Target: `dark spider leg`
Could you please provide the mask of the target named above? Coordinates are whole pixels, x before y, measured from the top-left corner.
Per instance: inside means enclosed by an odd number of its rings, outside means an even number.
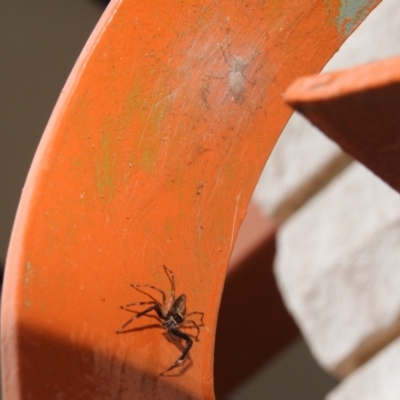
[[[181,356],[177,359],[175,363],[174,363],[166,370],[159,375],[163,375],[168,372],[182,364],[182,363],[186,357],[191,348],[193,344],[193,342],[189,335],[186,334],[177,329],[171,329],[170,332],[174,335],[186,341],[186,344],[182,352]]]
[[[203,320],[204,316],[204,312],[193,311],[195,312],[191,312],[187,314],[186,313],[186,317],[188,317],[194,315],[201,315],[200,321],[201,321],[202,326],[204,326],[204,322]]]
[[[122,333],[124,328],[130,324],[130,323],[144,315],[154,310],[155,310],[157,314],[161,319],[165,319],[165,318],[162,313],[162,311],[159,304],[157,303],[153,306],[148,308],[141,312],[140,312],[131,318],[119,328],[116,332],[117,334]]]
[[[120,306],[120,307],[122,310],[137,314],[138,314],[142,311],[134,310],[127,308],[127,307],[135,305],[154,304],[156,304],[152,301],[150,302],[142,302],[129,304],[124,306]],[[161,322],[159,317],[154,315],[150,315],[146,314],[145,316],[151,318],[153,318],[160,322]],[[161,305],[157,303],[161,309]]]
[[[175,299],[175,284],[174,273],[170,270],[164,265],[163,266],[165,271],[171,283],[171,293],[168,305],[168,309],[170,308],[173,303]],[[165,303],[164,304],[165,306]]]
[[[197,329],[197,335],[195,336],[195,340],[198,341],[198,337],[200,333],[200,328],[199,326],[195,321],[191,320],[187,320],[186,319],[185,324],[187,323],[191,323],[193,326],[193,327]]]
[[[220,80],[225,79],[226,79],[229,74],[229,70],[228,72],[226,72],[221,75],[207,74],[206,76],[211,78]]]
[[[227,60],[232,60],[233,56],[232,55],[231,46],[231,42],[230,35],[229,31],[227,31],[226,36],[226,47],[228,54],[228,56],[226,56],[226,54],[221,43],[221,41],[219,44],[225,59],[228,65],[232,68],[232,67],[229,61]]]
[[[204,316],[204,312],[200,312],[196,311],[189,313],[185,316],[185,320],[184,324],[189,323],[191,323],[197,330],[197,334],[195,338],[196,341],[198,341],[198,337],[200,333],[200,327],[205,325],[203,320]],[[201,315],[200,320],[201,324],[199,324],[193,320],[189,320],[186,318],[193,315]]]
[[[247,82],[252,85],[255,85],[256,83],[256,81],[249,80],[244,74],[243,72],[242,75],[246,82]]]
[[[139,302],[131,303],[126,305],[120,306],[121,309],[125,309],[129,311],[133,311],[126,308],[132,306],[137,305],[154,304],[159,304],[158,302],[152,301],[148,301],[146,302]]]
[[[247,66],[260,54],[259,50],[258,52],[255,51],[251,57],[245,64],[245,68],[247,68]],[[246,81],[247,82],[253,85],[257,84],[255,80],[251,80],[245,76],[244,71],[243,71],[242,75],[243,77]]]
[[[158,316],[158,315],[145,314],[144,316],[150,318],[152,318],[156,320],[160,323],[162,323],[162,321]],[[128,308],[123,308],[123,306],[120,307],[120,308],[125,311],[127,311],[136,314],[140,313],[141,312],[137,310],[133,310]]]
[[[165,305],[166,297],[165,292],[158,288],[152,285],[148,284],[142,284],[134,285],[136,284],[131,284],[131,287],[140,292],[146,295],[154,300],[154,301],[158,303],[158,302],[153,296],[146,292],[138,288],[143,287],[148,287],[161,293],[163,300],[163,305]]]
[[[219,43],[219,46],[222,52],[224,58],[228,66],[232,68],[232,67],[229,61],[227,56],[226,56],[225,52],[221,43]],[[228,48],[229,53],[230,53],[230,49]],[[231,54],[230,57],[232,57]]]

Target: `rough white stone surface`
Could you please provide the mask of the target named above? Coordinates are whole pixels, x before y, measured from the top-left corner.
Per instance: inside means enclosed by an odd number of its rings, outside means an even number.
[[[299,114],[295,113],[287,124],[274,149],[262,174],[253,196],[267,215],[281,217],[281,207],[284,202],[291,201],[293,197],[300,196],[305,185],[309,186],[315,180],[315,176],[330,162],[342,154],[342,150],[332,141],[326,137]],[[290,210],[283,210],[283,214],[292,214]],[[286,207],[291,208],[290,203]]]
[[[400,195],[359,164],[354,163],[282,226],[278,233],[278,248],[275,269],[278,284],[287,306],[295,318],[318,361],[328,370],[343,374],[338,368],[349,357],[357,358],[357,349],[370,335],[388,328],[400,314]]]
[[[400,400],[400,339],[398,339],[382,351],[367,363],[347,378],[325,398],[328,400]]]

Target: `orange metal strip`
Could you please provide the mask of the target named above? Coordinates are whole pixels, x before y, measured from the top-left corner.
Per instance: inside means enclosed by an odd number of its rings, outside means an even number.
[[[296,77],[320,70],[346,37],[379,1],[354,2],[352,9],[335,0],[317,2],[313,0],[261,1],[257,0],[145,1],[120,0],[111,3],[96,28],[70,76],[40,144],[29,174],[16,218],[7,261],[2,308],[2,327],[3,387],[5,399],[53,399],[59,397],[74,399],[213,399],[213,353],[218,309],[230,253],[252,192],[267,158],[291,112],[281,99],[281,93]],[[141,330],[118,336],[115,332],[132,314],[120,309],[120,305],[147,299],[129,285],[149,283],[168,291],[169,282],[162,268],[163,263],[175,272],[178,294],[186,293],[188,311],[204,311],[205,325],[190,354],[191,362],[171,377],[158,375],[180,355],[179,349],[163,337],[160,329]]]

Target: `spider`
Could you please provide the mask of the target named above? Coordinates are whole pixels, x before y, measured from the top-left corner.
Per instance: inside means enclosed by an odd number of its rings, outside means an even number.
[[[128,307],[139,305],[151,304],[151,306],[140,312],[135,311],[137,314],[124,323],[116,332],[118,334],[128,332],[123,329],[139,318],[146,315],[152,311],[156,312],[157,316],[161,321],[161,326],[178,339],[182,339],[186,342],[179,358],[168,368],[160,374],[160,376],[181,365],[186,358],[193,344],[192,338],[188,334],[181,331],[181,328],[184,328],[186,324],[190,324],[198,331],[194,339],[196,342],[200,333],[200,326],[204,326],[203,318],[205,313],[196,311],[186,314],[186,295],[182,294],[175,299],[175,280],[173,272],[163,265],[164,270],[170,280],[171,286],[171,293],[168,303],[166,303],[166,296],[164,291],[150,284],[132,284],[131,287],[140,292],[145,294],[153,300],[149,301],[135,302],[120,307],[121,309],[132,312]],[[147,287],[159,292],[162,296],[162,304],[151,295],[139,288]],[[186,318],[196,314],[200,316],[201,325],[197,324],[194,320]]]
[[[227,77],[230,91],[232,95],[233,99],[236,103],[243,104],[245,100],[245,88],[247,83],[254,85],[256,82],[251,80],[247,78],[245,71],[252,62],[259,54],[259,52],[254,51],[250,59],[246,60],[239,56],[233,56],[231,52],[231,47],[230,36],[228,36],[226,49],[225,51],[222,43],[218,43],[220,48],[224,59],[229,68],[229,70],[224,74],[220,76],[211,76],[214,78],[219,79],[223,79]]]

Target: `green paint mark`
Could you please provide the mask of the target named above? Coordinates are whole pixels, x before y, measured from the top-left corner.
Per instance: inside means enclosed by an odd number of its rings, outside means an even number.
[[[149,172],[153,171],[155,166],[160,148],[162,144],[162,136],[161,132],[163,128],[163,121],[170,107],[171,101],[171,97],[168,91],[164,88],[161,88],[154,96],[151,101],[154,105],[149,105],[149,109],[142,137],[143,141],[140,147],[142,154],[141,159],[142,167]]]
[[[327,6],[330,12],[332,10],[333,6],[333,0],[323,0],[323,1]]]
[[[142,163],[143,167],[147,170],[151,170],[152,168],[151,169],[153,162],[152,154],[150,150],[151,149],[147,149],[143,151],[142,158]]]
[[[84,166],[84,164],[80,158],[73,156],[71,160],[72,164],[76,167],[80,169],[82,169]]]
[[[342,0],[339,12],[339,15],[336,20],[337,26],[341,33],[347,37],[360,22],[365,19],[370,9],[374,7],[378,2],[380,0]]]
[[[123,111],[119,116],[119,117],[109,122],[110,129],[117,133],[118,136],[122,135],[128,132],[131,128],[133,119],[138,117],[143,120],[143,110],[144,110],[146,101],[143,97],[143,89],[141,83],[143,79],[142,75],[140,75],[132,82],[132,86],[125,97],[123,104]]]
[[[103,134],[101,142],[101,149],[99,149],[99,158],[97,161],[96,169],[97,171],[97,187],[98,191],[101,196],[108,196],[109,200],[112,200],[114,194],[115,184],[115,166],[112,153],[111,148],[112,141],[110,132],[107,129]]]
[[[337,23],[337,21],[334,22],[329,16],[335,8],[333,4],[333,0],[324,0],[322,1],[326,4],[327,8],[328,21],[332,24]]]
[[[168,219],[166,222],[166,233],[168,237],[171,237],[173,233],[173,227],[174,225],[171,220]]]
[[[126,115],[128,116],[132,116],[133,112],[139,110],[144,107],[143,106],[144,102],[143,95],[143,89],[140,83],[143,79],[144,78],[139,77],[140,80],[135,80],[133,83],[131,90],[129,92],[125,102],[125,107]]]
[[[159,85],[157,92],[154,92],[151,98],[145,97],[143,89],[143,82],[148,81],[148,77],[144,77],[144,74],[139,74],[132,83],[132,86],[126,98],[124,106],[125,108],[123,114],[124,118],[119,123],[118,132],[128,132],[133,128],[143,131],[137,135],[141,139],[133,145],[129,155],[129,162],[133,165],[137,165],[137,161],[140,161],[142,168],[150,172],[154,169],[156,162],[159,149],[162,144],[160,137],[160,131],[162,127],[162,122],[170,106],[170,94],[164,85]],[[146,73],[152,76],[156,71],[153,69]],[[135,124],[132,126],[133,119],[135,119]],[[165,81],[168,81],[168,75]]]
[[[198,28],[199,28],[203,27],[207,19],[207,15],[209,12],[209,7],[203,5],[200,10],[200,14],[198,20]]]

